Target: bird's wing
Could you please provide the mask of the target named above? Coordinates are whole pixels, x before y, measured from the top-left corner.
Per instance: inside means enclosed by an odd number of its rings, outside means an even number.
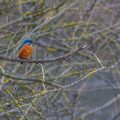
[[[23,44],[22,44],[18,47],[18,51],[20,51],[20,50],[23,46]]]

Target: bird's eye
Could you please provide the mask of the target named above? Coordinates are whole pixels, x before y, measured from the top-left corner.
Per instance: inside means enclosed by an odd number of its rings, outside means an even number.
[[[31,45],[31,43],[26,43],[29,45]]]

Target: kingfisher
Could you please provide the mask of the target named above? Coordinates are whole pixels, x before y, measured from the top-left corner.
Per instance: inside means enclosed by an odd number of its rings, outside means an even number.
[[[21,59],[29,59],[31,57],[33,49],[32,44],[33,43],[31,39],[30,38],[26,38],[21,42],[23,43],[19,46],[18,50],[19,52],[18,53],[18,57]]]

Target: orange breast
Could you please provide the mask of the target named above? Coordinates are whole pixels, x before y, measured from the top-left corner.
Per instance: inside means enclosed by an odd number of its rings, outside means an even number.
[[[29,45],[27,44],[23,46],[20,50],[18,56],[20,59],[28,59],[32,54],[32,49],[33,51],[32,45]]]

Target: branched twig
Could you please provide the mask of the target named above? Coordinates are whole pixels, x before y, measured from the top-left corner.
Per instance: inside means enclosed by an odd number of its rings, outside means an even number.
[[[53,83],[47,81],[34,78],[25,78],[19,77],[15,77],[6,73],[4,73],[0,71],[0,75],[13,79],[18,80],[28,81],[33,82],[38,82],[46,84],[52,86],[60,88],[64,88],[62,86],[57,84]]]
[[[120,110],[116,115],[112,116],[109,120],[117,120],[117,119],[120,115]]]
[[[17,62],[30,63],[37,63],[35,64],[40,63],[52,62],[56,61],[63,60],[68,57],[74,54],[83,48],[84,47],[76,47],[76,48],[68,53],[58,57],[43,59],[36,59],[22,60],[17,58],[7,57],[9,56],[4,56],[0,54],[0,58],[1,60],[5,60],[13,62]]]
[[[45,73],[44,68],[42,64],[40,64],[42,69],[42,74],[43,78],[42,78],[45,82]],[[44,83],[43,82],[43,86],[45,93],[47,91]]]
[[[26,116],[20,106],[19,106],[18,102],[11,93],[4,85],[1,81],[0,84],[2,87],[8,94],[12,99],[14,102],[14,103],[17,107],[23,116],[24,116],[25,120],[28,120]],[[0,73],[6,74],[3,72],[5,72],[2,68],[1,66],[1,70],[2,72]]]
[[[65,86],[64,88],[68,88],[77,84],[90,76],[99,71],[104,69],[104,67],[101,67],[101,68],[94,70],[86,75],[84,77],[77,81]]]
[[[50,22],[56,18],[60,16],[66,11],[70,8],[72,7],[80,1],[78,0],[76,0],[76,1],[72,3],[68,6],[64,7],[66,8],[64,9],[54,16],[47,20],[43,23],[38,26],[29,33],[28,32],[27,36],[31,36],[31,35],[42,27]]]
[[[109,106],[115,102],[119,99],[120,99],[120,93],[119,95],[111,100],[106,102],[105,104],[101,106],[96,108],[96,109],[91,110],[86,113],[85,112],[82,116],[83,119],[89,115],[94,113],[100,110],[104,109]],[[113,120],[113,119],[112,118],[112,120]]]

